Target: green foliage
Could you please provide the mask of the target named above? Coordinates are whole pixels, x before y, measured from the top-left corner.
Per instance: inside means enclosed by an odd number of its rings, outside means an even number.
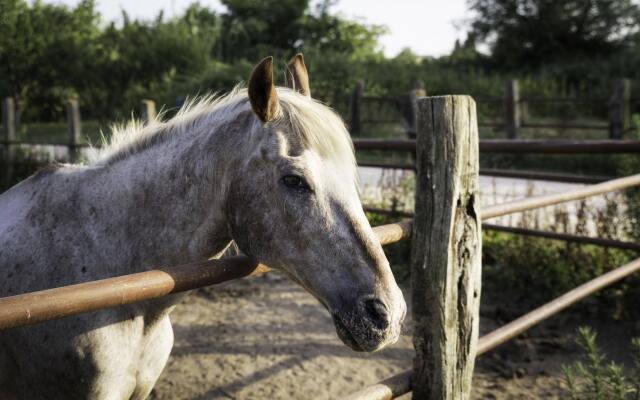
[[[70,96],[79,96],[84,116],[103,120],[126,119],[142,98],[151,98],[169,107],[196,93],[227,90],[247,78],[253,65],[261,58],[271,54],[282,61],[300,50],[304,51],[313,72],[315,97],[327,98],[343,92],[364,72],[366,62],[384,59],[378,49],[378,37],[384,32],[383,28],[339,17],[330,12],[332,1],[321,2],[311,11],[308,0],[265,1],[225,0],[226,12],[218,13],[194,2],[180,17],[165,19],[161,13],[151,21],[132,20],[123,12],[123,25],[103,24],[92,0],[84,0],[73,8],[58,4],[29,3],[25,0],[0,0],[0,95],[16,97],[22,120],[61,120],[64,116],[63,102]]]
[[[576,341],[584,353],[584,361],[568,366],[563,366],[563,372],[569,398],[573,400],[625,400],[638,399],[640,395],[640,338],[632,339],[632,347],[635,358],[635,364],[632,371],[627,371],[620,365],[612,361],[608,363],[605,355],[600,350],[596,342],[597,334],[587,327],[582,327],[578,331],[579,335]]]
[[[457,45],[451,54],[438,58],[423,57],[406,50],[392,58],[385,58],[380,50],[379,39],[387,30],[383,27],[345,18],[333,12],[334,0],[323,0],[310,7],[310,0],[263,1],[225,0],[226,11],[218,12],[194,2],[182,15],[168,19],[161,14],[149,21],[132,20],[124,13],[122,24],[105,24],[95,10],[94,0],[83,0],[75,7],[22,0],[0,0],[0,95],[16,97],[20,120],[64,120],[63,100],[72,95],[79,98],[84,117],[107,121],[128,118],[141,98],[151,98],[171,109],[187,96],[210,91],[223,91],[246,79],[253,65],[267,54],[283,61],[299,50],[304,52],[311,73],[314,96],[336,106],[344,113],[348,111],[347,98],[357,80],[364,79],[366,95],[398,95],[422,81],[430,95],[455,93],[472,95],[478,99],[478,111],[482,119],[499,120],[503,116],[502,103],[482,100],[500,95],[504,78],[518,78],[527,96],[586,96],[602,98],[601,104],[553,105],[529,104],[532,117],[604,118],[610,78],[614,76],[638,76],[640,57],[637,29],[638,7],[627,0],[605,0],[558,2],[543,0],[473,0],[468,3],[474,13],[468,38]],[[480,54],[475,47],[482,42],[492,45],[493,55]]]
[[[92,64],[90,60],[94,59],[99,49],[96,39],[99,35],[93,0],[82,0],[72,11],[63,6],[44,4],[37,0],[30,6],[23,0],[1,0],[0,5],[0,81],[0,90],[6,95],[12,95],[20,107],[25,109],[32,103],[52,103],[48,111],[42,110],[42,114],[61,112],[62,104],[57,100],[75,94],[75,87],[83,87],[83,80],[92,78],[90,72]]]
[[[637,30],[637,25],[640,18],[640,7],[630,0],[573,0],[565,1],[541,0],[469,0],[468,4],[475,17],[471,25],[471,33],[476,39],[484,41],[490,45],[492,53],[491,63],[493,67],[510,70],[517,69],[537,69],[543,65],[581,62],[596,54],[600,57],[610,57],[631,42]]]
[[[619,250],[590,245],[581,245],[565,242],[510,234],[492,231],[483,231],[483,297],[503,303],[507,298],[512,306],[529,308],[543,304],[583,283],[630,261],[637,255],[633,252]],[[598,313],[616,318],[637,318],[637,299],[640,280],[639,276],[633,276],[620,283],[598,292],[577,306],[584,311],[595,309]]]

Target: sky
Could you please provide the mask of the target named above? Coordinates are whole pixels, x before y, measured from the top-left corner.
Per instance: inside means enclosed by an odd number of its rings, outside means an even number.
[[[332,10],[350,18],[357,18],[367,23],[387,26],[389,32],[381,40],[385,55],[392,57],[408,46],[416,54],[426,56],[439,56],[447,54],[451,51],[457,38],[463,39],[465,33],[455,27],[468,16],[464,0],[339,0]],[[97,8],[105,20],[121,20],[121,9],[125,9],[132,18],[152,19],[162,8],[166,16],[178,15],[195,0],[97,0]],[[225,9],[218,0],[200,0],[201,4],[221,11]],[[72,5],[77,4],[79,0],[45,0],[45,2]]]

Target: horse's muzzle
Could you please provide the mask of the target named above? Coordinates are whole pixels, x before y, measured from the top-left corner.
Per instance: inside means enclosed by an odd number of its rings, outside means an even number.
[[[333,312],[332,315],[337,334],[344,343],[355,351],[366,352],[377,351],[385,346],[396,342],[400,334],[400,328],[406,313],[406,306],[402,297],[398,300],[402,303],[392,310],[384,301],[376,297],[369,296],[358,301],[355,311],[347,312]]]

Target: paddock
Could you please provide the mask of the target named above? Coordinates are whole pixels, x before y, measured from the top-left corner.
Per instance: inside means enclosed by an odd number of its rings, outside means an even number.
[[[417,139],[401,141],[354,141],[355,147],[416,151],[416,212],[413,219],[373,228],[382,245],[413,237],[411,278],[414,321],[413,340],[417,345],[414,369],[409,364],[406,371],[352,393],[348,399],[391,399],[413,391],[421,398],[448,399],[469,398],[475,357],[490,351],[535,325],[597,291],[622,279],[640,269],[640,258],[580,286],[560,297],[481,337],[478,333],[480,282],[481,224],[484,220],[545,206],[576,200],[640,185],[640,175],[609,180],[570,192],[525,199],[480,209],[478,199],[479,153],[488,151],[586,153],[597,151],[640,153],[640,144],[628,141],[568,142],[548,144],[533,142],[479,142],[474,100],[465,96],[445,96],[418,99]],[[152,271],[57,288],[0,299],[0,329],[10,329],[198,288],[265,273],[270,268],[246,256],[219,259],[178,266],[160,266]]]

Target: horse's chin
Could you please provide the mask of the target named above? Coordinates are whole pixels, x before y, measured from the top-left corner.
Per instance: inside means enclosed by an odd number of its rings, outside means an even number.
[[[393,335],[389,332],[366,326],[365,324],[351,324],[350,330],[341,318],[332,313],[333,320],[338,337],[342,340],[342,342],[353,350],[359,352],[374,352],[379,350],[389,344],[394,344],[397,340],[399,335]]]

